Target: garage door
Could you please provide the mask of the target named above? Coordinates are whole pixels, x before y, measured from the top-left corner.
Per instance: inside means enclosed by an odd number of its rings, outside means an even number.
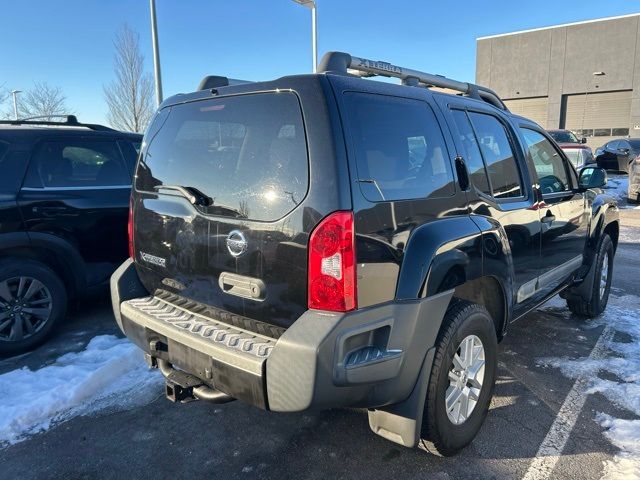
[[[504,100],[504,102],[510,111],[515,114],[525,117],[534,121],[544,128],[548,127],[547,126],[548,97],[537,97],[533,98],[525,98],[508,100]]]
[[[584,94],[566,95],[563,100],[563,108],[564,128],[576,131],[585,130],[584,136],[619,136],[627,134],[630,120],[631,98],[632,91],[617,91],[615,92],[603,92]]]

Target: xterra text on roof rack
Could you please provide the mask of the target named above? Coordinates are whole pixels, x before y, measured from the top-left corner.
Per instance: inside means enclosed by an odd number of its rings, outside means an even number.
[[[116,318],[123,332],[145,351],[150,365],[159,367],[167,381],[167,396],[174,401],[201,399],[219,403],[238,399],[264,409],[281,412],[347,406],[367,408],[372,431],[392,441],[449,456],[471,442],[486,416],[495,380],[498,343],[511,323],[559,292],[573,312],[588,318],[602,313],[607,303],[619,228],[617,204],[600,190],[607,178],[602,170],[591,166],[578,173],[544,130],[529,120],[510,114],[495,93],[482,87],[337,52],[326,54],[317,75],[290,76],[267,82],[228,85],[223,77],[207,77],[198,92],[166,100],[151,125],[137,168],[130,217],[130,259],[112,276],[112,298]],[[358,78],[375,75],[399,77],[403,86]],[[456,90],[460,96],[430,90],[430,86]]]

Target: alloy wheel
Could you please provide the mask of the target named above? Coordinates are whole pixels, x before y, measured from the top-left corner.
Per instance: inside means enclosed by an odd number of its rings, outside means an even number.
[[[603,258],[603,262],[601,270],[600,283],[599,289],[600,299],[604,298],[607,286],[609,274],[609,254],[610,253],[606,252]]]
[[[41,282],[33,277],[21,276],[7,279],[0,281],[0,341],[13,342],[21,341],[35,334],[46,324],[50,317],[52,309],[52,297],[48,288]]]
[[[481,339],[474,335],[469,335],[463,339],[454,355],[451,367],[448,374],[449,384],[445,394],[445,404],[448,417],[453,424],[460,425],[466,421],[474,410],[478,402],[484,379],[485,369],[485,351]]]

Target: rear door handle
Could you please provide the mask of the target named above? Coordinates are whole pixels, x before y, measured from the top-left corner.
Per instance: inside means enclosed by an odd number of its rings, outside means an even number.
[[[545,216],[541,218],[541,222],[546,223],[552,223],[556,219],[555,215],[552,214],[550,210],[548,210]]]

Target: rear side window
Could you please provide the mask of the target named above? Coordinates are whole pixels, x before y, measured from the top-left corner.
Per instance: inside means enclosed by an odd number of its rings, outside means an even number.
[[[152,125],[148,132],[158,131],[154,135],[146,134],[151,140],[138,169],[136,189],[150,191],[161,184],[197,189],[213,199],[213,205],[200,207],[205,213],[264,221],[275,221],[291,211],[306,197],[308,185],[308,161],[305,134],[299,102],[295,94],[287,92],[245,95],[193,102],[172,107],[168,115],[160,115],[154,122],[162,122],[161,126]]]
[[[473,185],[481,192],[487,195],[491,196],[492,194],[481,152],[472,127],[466,113],[460,110],[452,110],[452,114],[458,129],[459,137],[464,149],[464,160],[470,175],[470,179]]]
[[[24,185],[28,187],[47,187],[51,188],[62,187],[68,188],[79,187],[117,187],[130,185],[131,181],[130,171],[125,164],[116,143],[112,141],[97,141],[78,139],[70,139],[62,141],[48,141],[40,145],[30,162],[28,175]]]
[[[422,101],[372,94],[348,93],[344,96],[347,109],[348,121],[357,167],[358,181],[364,196],[371,201],[385,201],[452,196],[454,191],[452,170],[443,136],[435,116],[429,105]]]
[[[523,192],[518,167],[504,126],[495,116],[474,112],[468,112],[489,177],[494,199],[505,199],[523,196]]]

